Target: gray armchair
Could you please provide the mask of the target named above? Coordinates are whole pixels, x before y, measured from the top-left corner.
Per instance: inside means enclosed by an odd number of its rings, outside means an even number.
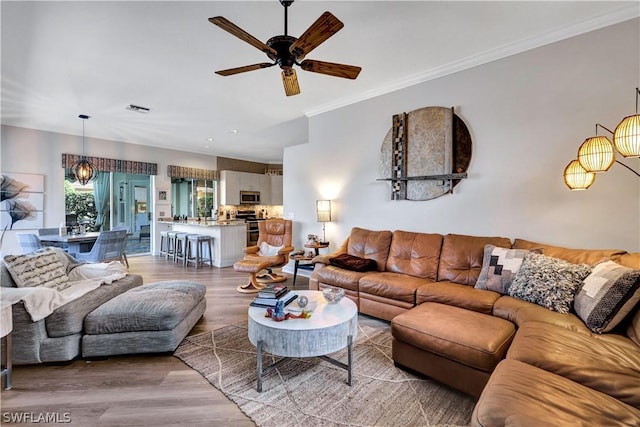
[[[27,254],[43,248],[43,246],[38,236],[34,234],[30,233],[17,233],[16,236],[19,244],[21,248],[23,254]]]

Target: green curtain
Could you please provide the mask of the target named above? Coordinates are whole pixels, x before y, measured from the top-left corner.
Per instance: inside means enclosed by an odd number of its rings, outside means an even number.
[[[105,224],[109,218],[109,198],[110,192],[109,188],[110,174],[109,172],[98,172],[93,184],[95,205],[97,211],[97,215],[95,227],[96,232],[104,230]]]

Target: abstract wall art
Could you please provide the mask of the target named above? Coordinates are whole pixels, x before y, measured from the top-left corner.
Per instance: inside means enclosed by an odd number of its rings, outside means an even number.
[[[0,176],[0,225],[2,232],[9,230],[15,230],[38,229],[43,227],[44,193],[44,175],[34,174],[10,173],[2,173]]]

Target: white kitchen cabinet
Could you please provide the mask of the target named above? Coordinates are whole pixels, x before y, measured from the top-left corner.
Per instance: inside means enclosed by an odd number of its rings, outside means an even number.
[[[260,187],[260,197],[262,205],[272,205],[272,185],[271,176],[267,175],[259,175]]]
[[[240,191],[260,191],[260,174],[248,173],[244,172],[240,172]]]
[[[240,195],[241,187],[240,182],[241,172],[224,170],[220,172],[220,180],[219,184],[220,190],[220,205],[240,205]]]
[[[283,205],[283,175],[272,175],[270,181],[271,186],[270,199],[270,205]]]

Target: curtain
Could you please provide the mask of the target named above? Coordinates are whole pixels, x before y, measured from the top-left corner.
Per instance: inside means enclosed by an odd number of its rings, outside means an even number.
[[[104,223],[109,216],[109,199],[110,193],[109,188],[110,172],[98,172],[93,182],[94,194],[94,198],[97,215],[95,226],[95,231],[102,231],[105,224]]]

